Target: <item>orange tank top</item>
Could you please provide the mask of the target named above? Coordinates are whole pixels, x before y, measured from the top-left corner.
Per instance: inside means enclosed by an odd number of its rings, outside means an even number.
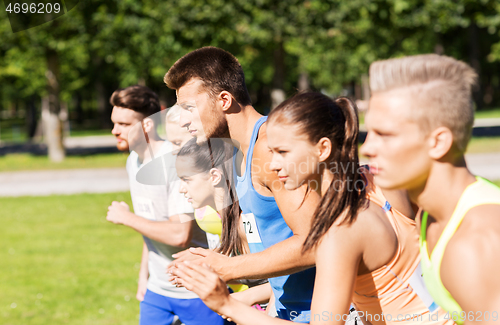
[[[375,203],[384,210],[396,234],[398,241],[397,252],[387,264],[370,273],[358,276],[356,280],[355,291],[353,297],[353,303],[366,324],[435,324],[454,324],[453,321],[444,319],[446,313],[434,303],[423,282],[420,261],[418,235],[415,221],[407,217],[391,206],[384,196],[380,188],[374,184],[373,177],[368,171],[364,173],[367,183],[366,193],[371,203]]]

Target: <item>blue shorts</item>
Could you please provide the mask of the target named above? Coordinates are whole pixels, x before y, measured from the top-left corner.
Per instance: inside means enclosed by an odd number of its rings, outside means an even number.
[[[140,316],[139,325],[171,325],[174,319],[174,315],[177,315],[180,320],[186,325],[212,325],[234,324],[225,321],[225,320],[206,306],[200,298],[190,299],[179,299],[163,296],[147,290],[144,299],[140,304]]]

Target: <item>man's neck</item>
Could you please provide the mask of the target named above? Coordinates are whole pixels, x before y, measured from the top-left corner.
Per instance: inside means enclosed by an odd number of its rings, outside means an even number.
[[[163,140],[157,136],[153,137],[149,137],[149,144],[143,148],[136,150],[136,154],[137,153],[139,157],[139,161],[143,164],[148,162],[155,158],[164,142],[164,140]]]
[[[462,194],[468,185],[472,184],[476,179],[469,171],[466,166],[465,161],[463,157],[458,163],[454,165],[450,163],[440,162],[435,162],[427,179],[420,189],[408,190],[410,198],[415,203],[439,223],[445,224],[449,221]]]
[[[229,131],[230,138],[236,141],[240,146],[240,150],[244,153],[245,157],[250,145],[251,137],[255,123],[263,116],[255,110],[251,105],[243,106],[239,112],[232,114],[227,114],[227,119]]]

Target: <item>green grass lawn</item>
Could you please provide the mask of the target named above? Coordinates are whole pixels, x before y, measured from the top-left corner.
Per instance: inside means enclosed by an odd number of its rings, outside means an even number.
[[[470,142],[467,149],[467,153],[477,153],[496,152],[500,152],[500,137],[473,137]]]
[[[0,172],[30,170],[42,170],[65,169],[92,168],[124,168],[125,166],[128,153],[113,153],[109,154],[104,154],[71,156],[67,156],[63,162],[59,163],[55,163],[50,161],[47,156],[37,156],[29,154],[9,154],[4,156],[0,156]]]
[[[475,117],[476,119],[481,118],[500,118],[500,108],[492,108],[494,109],[490,109],[478,111],[475,112]]]
[[[16,119],[12,120],[0,120],[0,141],[9,142],[23,142],[29,140],[27,139],[26,128],[25,123],[23,119]]]
[[[89,194],[65,196],[7,198],[0,198],[2,226],[0,232],[1,243],[0,258],[2,265],[0,269],[0,324],[7,325],[87,324],[91,325],[108,324],[138,324],[139,304],[135,297],[139,264],[142,247],[140,235],[125,227],[112,224],[105,220],[108,205],[114,200],[124,200],[130,204],[130,197],[128,193],[115,193],[113,194]]]

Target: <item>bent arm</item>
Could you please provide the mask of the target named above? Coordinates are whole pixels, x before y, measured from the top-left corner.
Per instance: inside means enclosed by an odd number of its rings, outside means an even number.
[[[188,247],[192,237],[192,229],[196,226],[192,214],[188,214],[176,215],[169,218],[169,220],[163,221],[152,221],[138,216],[130,212],[125,212],[122,220],[122,224],[131,228],[151,239],[168,245],[179,247]],[[181,222],[181,220],[191,220],[186,222]]]
[[[303,256],[301,252],[304,239],[298,236],[293,236],[283,241],[278,243],[259,253],[240,255],[226,259],[226,266],[210,264],[222,277],[226,281],[237,279],[255,279],[270,278],[295,273],[313,267],[315,263],[313,251],[307,252]]]
[[[149,251],[147,246],[145,242],[143,240],[143,247],[141,259],[139,274],[139,279],[144,278],[147,280],[149,276],[148,262],[149,260]]]
[[[224,280],[248,278],[253,279],[274,277],[291,274],[312,267],[315,263],[313,250],[303,253],[302,246],[309,232],[314,214],[321,198],[316,192],[311,190],[307,191],[307,184],[291,191],[286,190],[276,173],[270,169],[271,154],[263,138],[254,152],[254,159],[257,165],[254,172],[253,183],[257,181],[271,192],[286,223],[293,232],[292,236],[258,253],[239,256],[229,259],[229,265],[221,274]],[[218,273],[220,268],[215,268]]]
[[[360,240],[353,244],[351,240],[353,236],[349,230],[334,236],[326,235],[316,251],[317,269],[315,285],[311,309],[311,324],[327,324],[344,325],[346,317],[343,315],[348,315],[358,268],[365,243]],[[273,325],[286,324],[288,321],[271,317],[230,296],[221,278],[209,268],[192,263],[180,263],[179,268],[174,271],[184,286],[199,295],[206,305],[218,313],[226,316],[241,325]]]
[[[234,322],[241,325],[283,325],[290,324],[290,322],[272,317],[263,312],[251,307],[240,301],[232,297],[227,290],[226,284],[217,274],[207,267],[188,262],[181,262],[174,272],[178,278],[179,283],[199,296],[207,306],[216,312],[229,318]]]
[[[354,240],[353,231],[345,226],[341,226],[336,229],[332,229],[326,234],[317,248],[316,253],[316,276],[312,302],[311,307],[311,324],[317,324],[344,325],[349,311],[359,266],[362,256],[363,244],[358,240]]]
[[[269,282],[262,284],[248,289],[240,292],[232,293],[231,296],[235,299],[244,303],[249,306],[256,304],[260,304],[269,302],[273,293],[271,286]]]
[[[263,312],[244,304],[244,303],[230,297],[228,303],[221,308],[219,313],[230,318],[234,322],[240,325],[280,325],[293,324],[292,322],[285,320],[277,318],[272,317]]]
[[[143,247],[141,260],[139,273],[138,284],[138,288],[137,292],[136,297],[139,301],[143,301],[147,290],[147,285],[149,274],[148,264],[149,258],[149,251],[145,242],[143,242]]]

